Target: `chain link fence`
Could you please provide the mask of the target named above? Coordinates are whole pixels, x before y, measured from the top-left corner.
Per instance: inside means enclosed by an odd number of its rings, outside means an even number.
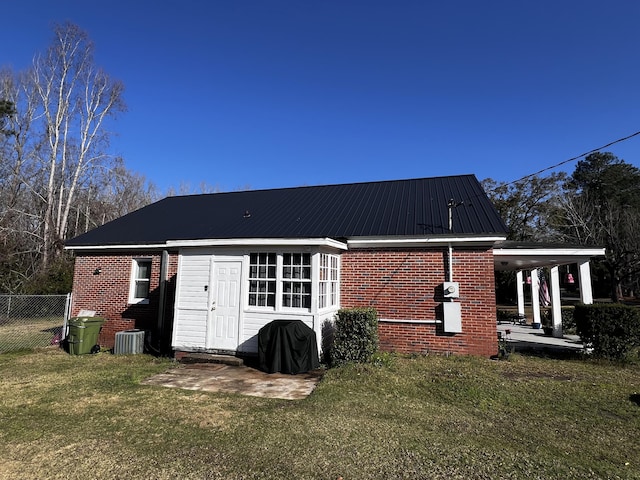
[[[0,353],[37,348],[59,344],[63,339],[70,310],[71,294],[65,295],[0,295]]]

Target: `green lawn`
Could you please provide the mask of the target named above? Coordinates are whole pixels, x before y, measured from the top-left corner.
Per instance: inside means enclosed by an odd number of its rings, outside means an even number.
[[[140,385],[141,379],[171,367],[170,362],[146,356],[114,356],[106,353],[90,356],[69,356],[59,350],[49,349],[31,354],[0,354],[0,478],[270,479],[392,479],[640,478],[640,367],[568,360],[555,360],[513,355],[509,362],[465,357],[396,358],[390,366],[351,366],[328,371],[315,392],[302,402],[197,392]]]
[[[29,318],[9,319],[0,316],[0,353],[50,346],[56,333],[61,334],[63,322],[63,317],[57,317]]]

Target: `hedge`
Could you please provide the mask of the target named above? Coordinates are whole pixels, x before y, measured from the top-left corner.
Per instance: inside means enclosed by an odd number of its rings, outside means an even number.
[[[591,305],[576,305],[574,312],[577,333],[584,344],[593,348],[593,355],[598,357],[616,360],[624,360],[631,354],[636,347],[640,346],[640,312],[638,308],[620,304],[595,304]]]
[[[370,361],[373,355],[378,349],[378,315],[375,308],[353,308],[351,309],[340,309],[337,314],[335,325],[334,341],[331,351],[331,364],[336,367],[350,362],[365,363]]]

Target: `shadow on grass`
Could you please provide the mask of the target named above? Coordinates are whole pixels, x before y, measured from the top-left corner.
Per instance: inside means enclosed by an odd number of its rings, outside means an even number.
[[[524,356],[532,357],[556,359],[559,360],[580,360],[585,359],[585,351],[581,349],[566,348],[555,346],[545,346],[537,345],[533,346],[529,345],[522,345],[514,344],[514,353]]]

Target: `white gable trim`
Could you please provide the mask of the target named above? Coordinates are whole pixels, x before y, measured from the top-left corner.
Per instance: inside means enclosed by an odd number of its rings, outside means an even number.
[[[155,250],[168,248],[191,247],[221,247],[246,246],[257,247],[290,246],[303,247],[307,246],[320,247],[325,247],[340,250],[347,250],[347,244],[330,238],[302,238],[298,239],[282,238],[260,238],[252,239],[240,238],[238,239],[209,239],[187,240],[169,240],[164,243],[150,244],[90,245],[92,246],[68,246],[64,249],[71,250],[98,251],[120,250]]]
[[[115,250],[155,250],[167,248],[166,243],[159,243],[157,244],[129,244],[107,245],[97,245],[75,246],[64,246],[65,250],[75,250],[92,251]]]
[[[190,240],[169,240],[166,244],[167,247],[194,247],[213,246],[217,247],[224,246],[264,246],[268,247],[277,246],[292,246],[303,247],[305,246],[328,247],[341,250],[347,250],[347,245],[343,243],[330,238],[297,238],[293,239],[287,238],[260,238],[252,239],[241,238],[239,239],[212,239]]]

